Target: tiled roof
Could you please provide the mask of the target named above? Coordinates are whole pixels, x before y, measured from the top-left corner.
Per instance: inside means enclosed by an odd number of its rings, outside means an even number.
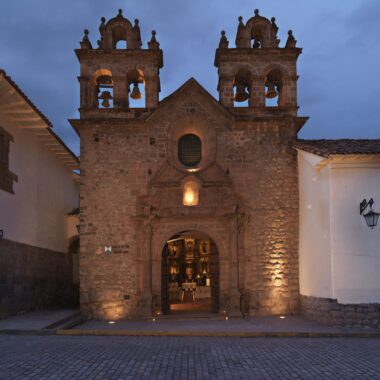
[[[360,154],[373,155],[380,154],[380,139],[365,140],[355,139],[340,139],[336,140],[297,140],[295,144],[295,148],[324,157],[328,157],[332,155],[345,155]]]
[[[6,70],[0,69],[0,74],[2,74],[7,81],[13,86],[22,97],[46,123],[51,129],[53,127],[50,121],[36,106],[29,98],[13,80],[10,76],[9,77],[5,71]]]
[[[58,157],[68,165],[71,169],[75,170],[79,168],[79,159],[63,141],[53,130],[53,126],[49,120],[35,105],[10,76],[8,76],[4,70],[0,69],[0,88],[4,90],[4,93],[19,97],[25,101],[25,104],[28,109],[28,113],[24,117],[24,122],[34,123],[34,125],[28,126],[31,130],[34,128],[40,132],[45,131],[43,136],[40,134],[45,142],[50,144],[49,146],[56,143],[62,149],[54,150]],[[36,113],[41,119],[37,122],[33,120],[31,121],[27,120],[27,115],[34,117]],[[6,96],[2,96],[2,106],[7,106],[10,101]],[[18,113],[12,112],[12,117]],[[5,86],[1,86],[2,83],[8,84]],[[5,114],[8,110],[3,110]]]

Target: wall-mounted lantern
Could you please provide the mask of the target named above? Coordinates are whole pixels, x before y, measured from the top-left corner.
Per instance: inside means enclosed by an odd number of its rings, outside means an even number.
[[[377,226],[378,221],[380,214],[374,211],[373,211],[372,207],[375,201],[371,198],[368,202],[365,198],[360,204],[360,215],[363,215],[368,227],[372,229]],[[366,210],[369,205],[369,211],[365,214],[363,214],[365,210]]]

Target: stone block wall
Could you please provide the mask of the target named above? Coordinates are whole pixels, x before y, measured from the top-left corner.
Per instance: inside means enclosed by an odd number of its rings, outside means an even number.
[[[300,295],[301,313],[306,317],[316,321],[332,325],[347,326],[361,326],[380,327],[380,304],[341,304],[335,299],[322,298]]]
[[[146,301],[142,295],[145,291],[149,293],[147,276],[153,278],[150,249],[158,242],[149,242],[149,233],[144,230],[153,216],[154,230],[160,230],[165,223],[174,223],[182,228],[163,238],[168,239],[175,233],[195,225],[218,225],[221,221],[237,217],[234,207],[238,206],[242,216],[242,228],[238,239],[233,223],[228,222],[219,243],[227,253],[224,259],[229,267],[240,272],[236,276],[220,273],[221,290],[228,286],[243,293],[251,315],[266,315],[298,312],[299,295],[298,272],[298,189],[296,151],[291,147],[295,138],[293,118],[279,120],[236,122],[231,126],[224,125],[212,114],[215,110],[204,110],[205,104],[195,100],[200,95],[190,93],[184,103],[173,101],[172,108],[162,111],[165,115],[150,123],[142,121],[104,124],[89,123],[81,128],[81,308],[86,316],[109,319],[139,316]],[[206,150],[204,159],[212,165],[196,173],[205,185],[200,190],[200,205],[190,210],[182,205],[181,179],[189,174],[175,163],[176,141],[170,137],[173,132],[183,127],[205,136],[204,143],[217,148]],[[217,241],[214,230],[200,229]],[[200,129],[201,119],[213,133]],[[104,252],[104,246],[113,246],[111,255]],[[155,258],[160,261],[161,245]],[[157,187],[151,188],[153,181],[158,181]],[[141,205],[141,199],[145,199],[146,208]],[[157,179],[162,171],[165,178]],[[234,246],[239,239],[239,248]],[[237,249],[237,258],[232,257]]]
[[[220,158],[229,169],[229,175],[232,179],[234,188],[241,198],[246,220],[244,231],[243,251],[245,272],[244,290],[249,294],[251,315],[260,315],[294,313],[298,311],[299,282],[298,277],[298,183],[296,153],[292,147],[294,136],[293,118],[281,121],[275,120],[236,123],[231,136],[225,134],[226,142],[219,145]]]
[[[44,308],[55,307],[66,307],[72,304],[72,269],[69,258],[67,254],[27,245],[15,242],[5,239],[0,239],[0,318],[26,311]]]

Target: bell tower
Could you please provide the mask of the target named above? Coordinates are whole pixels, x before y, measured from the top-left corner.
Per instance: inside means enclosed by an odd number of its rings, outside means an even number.
[[[158,97],[160,89],[160,81],[159,72],[163,65],[163,55],[159,44],[156,39],[156,32],[152,30],[152,36],[147,49],[142,48],[139,20],[135,20],[133,25],[128,19],[123,17],[122,10],[119,10],[118,15],[108,21],[103,16],[99,28],[100,38],[97,42],[98,47],[94,49],[89,38],[89,31],[85,29],[83,38],[80,44],[80,49],[74,50],[80,63],[80,115],[81,119],[98,119],[105,116],[109,118],[132,117],[142,114],[141,108],[148,112],[158,106]]]
[[[218,69],[219,80],[218,84],[219,100],[222,105],[229,108],[247,108],[249,113],[253,113],[257,116],[285,115],[290,116],[296,116],[298,108],[297,101],[297,77],[296,61],[302,50],[296,47],[296,41],[291,30],[289,30],[285,47],[280,47],[280,41],[277,37],[278,28],[274,17],[270,20],[260,15],[256,8],[253,16],[244,25],[243,18],[239,16],[236,38],[236,48],[229,48],[229,43],[223,30],[218,49],[216,50],[215,65]]]

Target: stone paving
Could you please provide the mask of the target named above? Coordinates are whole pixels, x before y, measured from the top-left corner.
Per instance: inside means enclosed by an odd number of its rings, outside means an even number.
[[[250,318],[231,318],[226,321],[222,317],[215,315],[211,318],[186,318],[185,314],[184,316],[168,316],[157,318],[154,323],[150,320],[126,320],[112,321],[111,325],[109,321],[91,320],[74,327],[73,330],[80,330],[84,332],[91,330],[98,333],[104,331],[115,331],[135,333],[148,333],[152,332],[188,334],[205,333],[237,334],[262,333],[312,333],[324,334],[355,333],[362,334],[371,333],[380,335],[380,329],[357,327],[335,327],[308,320],[300,316],[288,316],[280,318],[279,316],[258,317]]]
[[[140,337],[94,337],[30,336],[2,335],[0,339],[0,379],[103,379],[267,379],[380,379],[380,339],[340,338],[317,338],[313,339],[297,338],[226,338]]]

